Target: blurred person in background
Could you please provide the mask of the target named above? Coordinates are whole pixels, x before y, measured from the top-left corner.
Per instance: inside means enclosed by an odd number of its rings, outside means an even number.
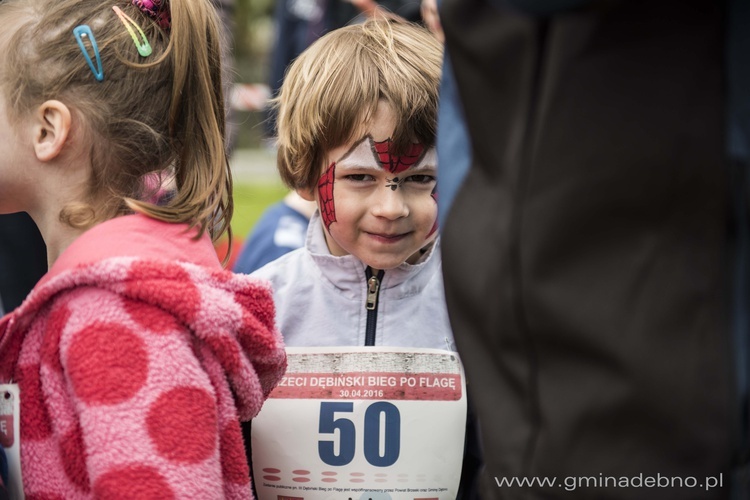
[[[451,187],[440,181],[441,201],[447,189],[458,189],[443,227],[445,288],[450,319],[480,419],[485,448],[484,499],[570,499],[747,498],[748,439],[747,257],[748,243],[746,166],[750,142],[742,126],[750,108],[750,81],[747,61],[750,14],[748,2],[576,0],[443,0],[440,17],[470,137],[470,170]],[[669,478],[667,487],[627,487],[630,479]],[[441,173],[452,166],[440,155]]]
[[[272,205],[264,211],[245,243],[233,267],[235,272],[249,274],[270,262],[293,250],[304,246],[309,221],[317,207],[315,203],[304,199],[292,190],[280,201]]]

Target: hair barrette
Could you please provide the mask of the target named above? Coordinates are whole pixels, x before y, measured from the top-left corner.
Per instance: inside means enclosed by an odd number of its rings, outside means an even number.
[[[152,48],[145,34],[138,24],[118,7],[114,5],[112,8],[126,28],[134,42],[138,52],[141,57],[148,57],[152,52]],[[136,29],[140,35],[140,40],[135,31]]]
[[[97,81],[101,82],[104,78],[104,74],[99,51],[96,40],[91,29],[88,25],[79,25],[73,29],[73,33],[87,63]],[[89,49],[86,47],[85,40],[88,40],[91,46],[96,64],[89,53]]]
[[[132,4],[139,8],[142,12],[150,17],[164,30],[169,30],[171,26],[171,17],[167,7],[165,10],[166,0],[132,0]]]

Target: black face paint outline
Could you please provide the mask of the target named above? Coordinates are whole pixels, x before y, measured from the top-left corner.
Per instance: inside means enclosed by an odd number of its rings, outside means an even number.
[[[335,172],[336,164],[334,161],[326,170],[319,180],[317,187],[319,195],[319,208],[321,216],[326,228],[330,229],[331,224],[336,221],[334,194],[335,180]]]
[[[371,141],[371,149],[376,160],[383,170],[392,174],[399,174],[409,169],[418,163],[423,159],[429,148],[425,147],[422,143],[413,143],[409,145],[408,151],[401,155],[392,155],[391,148],[394,142],[390,137],[384,141],[376,141],[370,135]]]
[[[403,178],[396,177],[392,179],[386,178],[386,183],[385,188],[389,188],[393,191],[394,191],[403,184],[403,183],[405,179]]]
[[[370,149],[377,164],[386,172],[392,170],[388,167],[393,163],[389,149],[392,142],[391,138],[378,142],[369,134],[367,134],[352,145],[334,164],[346,160],[364,141],[369,141],[370,145]],[[399,172],[406,172],[422,160],[430,149],[425,147],[419,143],[413,143],[411,148],[418,148],[418,154],[394,157],[398,166],[404,167]],[[385,187],[395,191],[405,182],[406,178],[397,176],[391,179],[387,177]],[[387,144],[387,149],[381,153],[388,156],[388,163],[384,162],[382,157],[378,153],[376,145],[381,146]],[[401,158],[408,158],[413,161],[408,163],[402,162]],[[430,196],[436,199],[435,191],[436,185]],[[327,172],[322,175],[325,176]]]

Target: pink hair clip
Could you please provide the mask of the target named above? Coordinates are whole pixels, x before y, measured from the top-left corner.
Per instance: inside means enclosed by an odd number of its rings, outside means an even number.
[[[164,30],[169,30],[171,26],[171,19],[166,0],[132,0],[133,5],[137,6],[142,12],[150,17]]]

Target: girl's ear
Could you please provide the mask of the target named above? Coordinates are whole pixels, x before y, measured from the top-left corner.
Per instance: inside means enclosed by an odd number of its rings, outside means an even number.
[[[50,161],[58,157],[64,146],[68,138],[71,126],[71,113],[68,107],[60,101],[54,100],[47,100],[38,107],[34,117],[33,140],[34,149],[38,160],[44,162]]]

